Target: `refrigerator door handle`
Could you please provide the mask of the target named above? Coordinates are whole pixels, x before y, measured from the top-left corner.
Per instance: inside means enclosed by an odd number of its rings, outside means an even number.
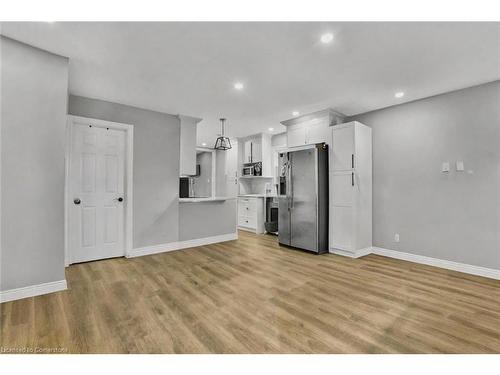
[[[290,169],[289,156],[287,153],[287,159],[286,172],[285,170],[286,176],[286,192],[287,202],[287,206],[288,212],[290,209],[290,196],[291,186]]]
[[[291,209],[293,208],[294,200],[294,196],[292,179],[293,171],[292,164],[290,161],[289,168],[289,185],[290,189],[289,204],[289,208]]]

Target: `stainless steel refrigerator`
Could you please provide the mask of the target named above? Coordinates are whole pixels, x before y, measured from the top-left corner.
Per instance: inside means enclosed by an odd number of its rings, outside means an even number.
[[[279,168],[280,174],[278,204],[279,215],[278,222],[278,233],[279,243],[285,245],[317,253],[328,252],[328,199],[329,195],[328,178],[328,146],[322,143],[306,147],[302,147],[298,150],[289,150],[279,154]]]

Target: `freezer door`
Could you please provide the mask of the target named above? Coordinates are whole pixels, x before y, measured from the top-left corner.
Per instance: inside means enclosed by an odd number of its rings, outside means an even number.
[[[285,196],[278,196],[278,211],[279,215],[278,220],[278,239],[279,243],[290,246],[291,245],[290,240],[291,240],[290,231],[290,213],[288,205],[288,198]]]
[[[290,228],[290,211],[289,202],[291,185],[290,178],[289,157],[291,156],[287,153],[282,153],[279,157],[279,163],[280,179],[278,201],[278,243],[290,246],[291,235]]]
[[[317,148],[313,148],[291,152],[291,183],[290,212],[291,234],[291,246],[311,251],[318,252],[318,213],[317,209],[318,195],[318,178],[317,173],[318,169]]]

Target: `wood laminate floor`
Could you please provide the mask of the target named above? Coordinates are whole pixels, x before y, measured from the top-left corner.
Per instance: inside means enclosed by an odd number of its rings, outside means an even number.
[[[21,348],[40,350],[59,348],[74,353],[395,353],[500,353],[500,281],[493,280],[373,255],[356,260],[329,254],[319,256],[278,246],[276,237],[240,232],[240,240],[132,259],[119,258],[70,266],[66,271],[69,289],[62,292],[1,304],[0,346],[4,349]]]

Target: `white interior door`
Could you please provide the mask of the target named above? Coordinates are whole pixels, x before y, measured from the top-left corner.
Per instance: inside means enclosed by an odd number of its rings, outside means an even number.
[[[74,123],[72,128],[71,151],[69,170],[69,218],[68,228],[69,262],[74,263],[125,255],[124,207],[126,203],[125,190],[125,131],[114,129]]]

